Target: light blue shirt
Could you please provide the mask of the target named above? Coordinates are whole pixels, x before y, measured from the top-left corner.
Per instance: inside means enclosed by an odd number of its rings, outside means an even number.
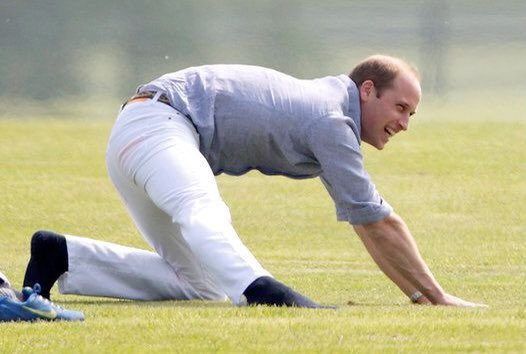
[[[360,147],[360,107],[357,87],[347,75],[331,76],[310,80],[301,80],[267,68],[242,65],[210,65],[190,68],[167,74],[141,87],[137,91],[162,91],[167,95],[173,107],[190,117],[200,136],[200,150],[216,175],[222,173],[240,175],[254,169],[268,175],[282,175],[294,178],[310,178],[319,176],[335,203],[338,220],[344,220],[354,224],[370,223],[383,218],[392,211],[390,205],[382,199],[364,169]]]

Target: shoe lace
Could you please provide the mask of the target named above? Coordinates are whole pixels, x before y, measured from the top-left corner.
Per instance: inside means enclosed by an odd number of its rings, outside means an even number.
[[[35,283],[33,286],[33,291],[38,294],[42,293],[41,292],[41,285],[39,283]]]
[[[58,309],[62,310],[63,308],[40,295],[41,289],[41,287],[39,283],[35,283],[33,286],[33,290],[36,295],[37,298],[44,303],[52,307],[58,308]]]

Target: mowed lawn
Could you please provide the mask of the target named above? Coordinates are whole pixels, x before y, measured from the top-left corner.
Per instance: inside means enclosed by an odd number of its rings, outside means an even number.
[[[218,180],[222,194],[230,207],[234,223],[242,239],[266,267],[277,277],[318,301],[339,305],[338,310],[316,310],[262,307],[238,308],[223,302],[181,301],[143,302],[61,295],[53,288],[52,297],[58,304],[85,312],[86,321],[82,323],[0,323],[0,352],[109,352],[113,353],[148,352],[269,352],[273,353],[354,352],[462,352],[526,352],[526,120],[455,120],[454,115],[445,120],[416,118],[409,131],[394,138],[382,153],[364,145],[366,166],[381,193],[407,222],[428,264],[445,289],[463,298],[489,304],[488,308],[453,308],[411,305],[408,300],[376,267],[348,225],[336,222],[333,204],[318,179],[298,181],[252,173],[242,177],[219,176]],[[33,231],[43,228],[146,248],[131,222],[106,176],[104,161],[105,144],[111,125],[109,120],[0,119],[0,236],[1,248],[0,269],[20,287],[29,250],[29,238]]]

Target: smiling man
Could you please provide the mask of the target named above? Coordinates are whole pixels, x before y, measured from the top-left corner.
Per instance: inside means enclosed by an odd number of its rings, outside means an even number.
[[[396,134],[408,128],[409,118],[416,111],[421,94],[417,71],[403,60],[389,56],[377,55],[364,59],[350,74],[303,80],[266,68],[241,65],[212,65],[190,68],[165,75],[139,87],[136,94],[124,104],[110,135],[106,158],[109,175],[142,236],[155,249],[156,253],[81,237],[67,236],[45,231],[36,232],[31,241],[31,256],[24,282],[25,287],[39,284],[45,297],[58,278],[61,292],[146,300],[167,299],[229,299],[235,304],[267,304],[317,308],[318,304],[273,278],[242,243],[232,225],[228,209],[221,199],[214,176],[222,173],[240,175],[254,169],[266,175],[282,175],[292,178],[320,178],[334,201],[338,220],[350,223],[379,267],[414,302],[466,306],[477,305],[450,295],[441,288],[424,262],[406,225],[377,191],[363,167],[360,145],[362,140],[380,150]]]
[[[372,56],[356,67],[349,76],[358,87],[360,93],[361,113],[361,122],[362,126],[361,135],[362,140],[381,150],[390,138],[402,130],[407,130],[409,122],[409,117],[416,113],[416,109],[421,97],[421,90],[416,69],[399,59],[385,56]]]

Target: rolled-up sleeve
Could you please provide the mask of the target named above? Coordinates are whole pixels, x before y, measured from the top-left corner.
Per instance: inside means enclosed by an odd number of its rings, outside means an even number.
[[[377,221],[389,215],[393,209],[379,194],[363,166],[363,161],[358,138],[352,128],[354,123],[349,117],[326,117],[311,127],[309,134],[309,142],[311,150],[320,164],[322,170],[320,178],[335,203],[338,221],[347,221],[353,224],[365,224]]]

